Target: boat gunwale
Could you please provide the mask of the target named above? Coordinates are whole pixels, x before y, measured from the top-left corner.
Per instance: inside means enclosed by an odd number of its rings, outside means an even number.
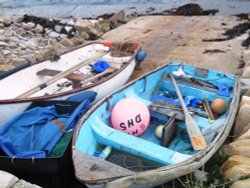
[[[129,178],[135,179],[135,174],[137,179],[141,177],[138,177],[146,173],[159,173],[170,170],[175,169],[175,175],[178,175],[177,171],[181,172],[182,168],[184,168],[193,164],[197,169],[207,162],[223,143],[228,135],[228,134],[232,127],[237,113],[238,108],[233,108],[234,106],[239,104],[240,92],[240,81],[239,76],[235,75],[233,91],[233,96],[230,104],[228,113],[228,117],[224,123],[223,128],[210,144],[207,147],[193,155],[191,158],[177,164],[163,166],[156,169],[143,171],[143,172],[134,173],[134,174],[130,176],[126,176],[121,178]],[[107,101],[115,94],[120,92],[126,88],[130,86],[152,74],[153,74],[166,66],[170,65],[170,63],[176,61],[172,61],[169,63],[161,66],[157,68],[149,73],[146,73],[134,80],[128,83],[114,91],[94,105],[90,108],[78,122],[74,131],[72,142],[72,154],[76,148],[75,149],[76,140],[80,132],[81,128],[83,124],[94,112],[94,111],[106,101]],[[87,184],[98,184],[107,183],[113,181],[117,181],[122,177],[117,177],[105,179],[91,180],[84,180],[80,177],[76,177],[81,181]],[[227,133],[224,139],[223,135],[226,131]],[[209,153],[209,157],[205,158]],[[203,158],[205,161],[201,162]],[[73,164],[74,162],[74,156],[73,158]],[[219,72],[221,71],[213,70]],[[227,74],[226,72],[222,74]]]
[[[24,98],[4,99],[0,100],[0,105],[5,104],[10,104],[21,103],[37,101],[49,100],[51,99],[65,96],[80,92],[94,87],[106,82],[106,81],[110,80],[117,75],[127,68],[132,62],[136,60],[136,56],[141,49],[141,47],[139,44],[137,49],[135,49],[134,53],[129,59],[126,64],[119,69],[115,71],[111,74],[108,76],[104,77],[96,82],[92,84],[86,85],[83,87],[82,87],[68,91],[66,91],[54,94],[41,96],[25,98]],[[70,50],[66,52],[60,54],[59,56],[66,54],[78,49],[85,47],[89,45],[96,44],[101,44],[105,43],[100,41],[96,41],[94,42],[88,42],[84,44]],[[31,65],[32,66],[48,61],[48,59]]]

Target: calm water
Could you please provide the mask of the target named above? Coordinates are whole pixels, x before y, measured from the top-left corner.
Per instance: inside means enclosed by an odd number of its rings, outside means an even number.
[[[194,1],[186,0],[0,0],[0,15],[19,14],[24,14],[28,13],[40,16],[63,17],[73,16],[78,17],[95,17],[101,14],[108,13],[117,12],[118,10],[125,9],[129,13],[137,12],[139,13],[143,13],[154,8],[153,12],[160,12],[169,9],[178,7],[187,3],[197,3],[201,5],[205,9],[219,9],[221,15],[227,15],[241,13],[245,13],[250,12],[250,0],[192,0]]]

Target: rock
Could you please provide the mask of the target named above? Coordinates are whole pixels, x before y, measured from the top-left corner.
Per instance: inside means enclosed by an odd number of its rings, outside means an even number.
[[[5,42],[0,41],[0,47],[5,47],[9,45]]]
[[[19,180],[13,187],[10,188],[42,188],[40,186],[33,184],[27,182],[23,180]]]
[[[245,140],[250,139],[250,123],[248,123],[244,128],[241,135],[236,139],[236,141],[243,140]]]
[[[4,56],[6,56],[12,53],[10,52],[12,51],[7,50],[3,50],[2,52]]]
[[[83,39],[85,38],[79,37],[74,37],[72,39],[71,37],[71,41],[75,44],[73,45],[76,46],[83,44],[85,40]]]
[[[245,104],[249,104],[250,106],[250,96],[242,96],[240,103],[240,107],[241,106]]]
[[[22,58],[12,58],[11,60],[14,66],[17,66],[23,64],[28,63],[26,59]]]
[[[235,141],[231,143],[223,148],[224,152],[227,153],[231,155],[239,155],[243,157],[249,157],[250,159],[250,139],[246,139],[248,140],[243,140]]]
[[[221,167],[221,169],[223,173],[225,178],[228,178],[234,181],[239,180],[242,176],[246,176],[250,175],[250,158],[237,155],[232,155]]]
[[[61,33],[61,31],[63,27],[64,26],[59,25],[55,25],[55,28],[54,28],[57,33]]]
[[[224,177],[234,181],[238,180],[242,177],[245,176],[249,176],[250,174],[250,167],[249,165],[241,164],[237,164],[235,165],[234,165],[230,168],[225,171],[224,173]]]
[[[250,88],[247,90],[246,91],[243,95],[246,96],[250,96]]]
[[[36,34],[37,33],[43,33],[44,32],[44,28],[39,24],[37,24],[34,30]]]
[[[127,17],[124,10],[122,10],[118,12],[112,16],[109,20],[110,23],[112,28],[114,28],[121,24],[122,23],[126,23],[127,21]]]
[[[48,33],[48,36],[52,38],[59,38],[60,36],[60,34],[54,31],[52,31]]]
[[[66,38],[63,39],[59,42],[66,47],[73,47],[74,45],[74,44],[70,39]]]
[[[68,50],[65,46],[60,43],[56,43],[58,44],[55,44],[55,46],[57,50],[57,54],[61,54],[67,51]]]
[[[35,23],[31,22],[27,22],[29,23],[22,22],[21,25],[24,29],[29,30],[30,30],[34,28],[35,28],[36,24],[35,26]]]
[[[48,47],[47,45],[43,51],[44,57],[45,59],[49,59],[52,55],[57,54],[57,50],[56,46],[52,45],[48,45]]]
[[[71,37],[74,36],[75,36],[76,32],[76,29],[72,26],[64,26],[61,31],[61,33],[65,34]]]
[[[0,23],[0,29],[3,29],[5,27],[3,23]]]
[[[6,172],[0,170],[0,187],[3,188],[8,188],[13,186],[18,180],[19,179],[15,176],[13,176],[13,175]]]
[[[234,182],[231,186],[230,188],[249,188],[250,186],[250,178],[246,179]]]
[[[70,33],[73,28],[72,26],[65,26],[64,28],[67,33],[70,34]]]
[[[249,117],[250,111],[250,105],[246,104],[244,104],[240,106],[236,120],[236,121],[233,134],[234,134],[236,140],[242,133],[244,133],[243,131],[245,127],[249,122],[250,120],[250,115]]]
[[[69,37],[65,34],[60,34],[60,37],[61,39]]]
[[[41,51],[37,51],[34,53],[34,57],[36,62],[40,62],[40,61],[44,60],[44,53]]]
[[[108,32],[110,30],[110,26],[108,21],[104,20],[100,20],[99,23],[103,32]]]
[[[85,40],[88,40],[90,37],[88,33],[84,32],[82,32],[79,36]]]
[[[5,17],[0,17],[0,23],[2,23],[6,28],[6,26],[10,26],[12,22],[12,18],[9,16],[3,16]]]
[[[244,70],[242,74],[242,78],[250,78],[250,66],[247,66]]]
[[[78,18],[75,24],[75,27],[78,33],[81,34],[82,32],[86,32],[86,28],[91,27],[92,24],[87,20],[79,19]]]
[[[19,23],[21,23],[23,21],[24,17],[25,16],[17,16],[14,18],[14,22]]]
[[[81,35],[83,32],[88,34],[90,40],[94,40],[98,38],[102,35],[102,32],[101,31],[96,29],[94,25],[93,26],[91,22],[86,20],[78,19],[75,24],[76,31]],[[97,25],[96,27],[98,27]]]
[[[25,55],[22,57],[28,62],[32,64],[36,62],[36,60],[33,53]]]

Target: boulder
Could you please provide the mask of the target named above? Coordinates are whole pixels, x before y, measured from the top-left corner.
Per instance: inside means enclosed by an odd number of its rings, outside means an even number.
[[[3,23],[0,23],[0,29],[3,29],[5,27]]]
[[[44,28],[39,24],[37,24],[34,30],[36,34],[37,33],[43,33],[44,32]]]
[[[120,11],[113,15],[109,20],[110,23],[112,28],[114,28],[118,26],[123,23],[126,23],[128,21],[127,16],[125,12],[125,10],[120,10]]]
[[[228,145],[223,147],[223,149],[224,153],[228,153],[230,155],[239,155],[243,157],[249,157],[250,159],[250,139],[245,139],[247,140],[238,140],[233,142]]]
[[[74,45],[73,41],[71,41],[71,40],[67,38],[63,38],[60,42],[61,44],[68,48],[69,47],[73,47]]]
[[[0,41],[0,47],[7,47],[9,45],[5,42]]]
[[[34,28],[35,28],[36,24],[32,22],[27,22],[29,23],[22,22],[21,25],[24,29],[29,30],[30,30]]]
[[[9,188],[13,186],[18,180],[19,179],[15,176],[6,172],[0,170],[0,187],[3,188]]]
[[[79,35],[78,36],[85,40],[88,40],[90,37],[88,33],[84,32],[83,32]]]
[[[245,104],[249,104],[250,106],[250,96],[242,96],[241,100],[240,105],[241,106]]]
[[[5,26],[10,26],[12,22],[12,18],[9,16],[3,16],[5,17],[0,17],[0,23],[1,23]]]
[[[239,180],[241,177],[245,176],[249,176],[250,174],[250,167],[249,165],[241,164],[236,164],[229,168],[225,171],[224,172],[224,177],[225,179],[229,179],[235,181]]]
[[[243,94],[243,96],[249,96],[250,98],[250,86]]]
[[[11,60],[14,66],[18,66],[19,65],[28,63],[29,62],[25,59],[20,57],[16,58],[11,58]]]
[[[244,70],[242,74],[242,78],[250,78],[250,66],[247,66]]]
[[[99,20],[99,23],[103,32],[108,32],[110,30],[110,26],[108,21],[106,20]]]
[[[236,141],[243,140],[245,140],[250,139],[250,122],[243,130],[241,135],[236,139]]]
[[[19,23],[21,23],[23,21],[24,17],[25,16],[17,16],[14,18],[14,22]]]
[[[74,44],[74,46],[77,46],[83,44],[85,40],[84,38],[77,36],[78,37],[74,36],[76,37],[71,38],[71,40]]]
[[[59,38],[60,36],[60,34],[54,31],[49,31],[51,32],[47,32],[49,37],[54,38]]]
[[[56,43],[55,46],[57,50],[57,54],[61,54],[67,51],[68,50],[65,46],[60,43]]]
[[[54,30],[58,33],[61,33],[63,26],[59,25],[55,25],[55,26]]]
[[[227,161],[223,163],[222,167],[221,165],[221,170],[224,172],[231,168],[235,165],[242,164],[249,165],[250,167],[250,158],[241,156],[239,155],[234,155],[230,157],[229,157]]]
[[[11,51],[7,50],[2,50],[3,55],[6,56],[11,54]]]
[[[41,51],[37,51],[34,53],[34,57],[36,62],[40,62],[40,61],[44,60],[44,53]]]
[[[243,180],[241,180],[237,181],[232,184],[230,188],[249,188],[250,186],[250,178]]]
[[[44,59],[48,59],[55,54],[57,54],[57,47],[53,45],[47,45],[43,51],[44,57]]]
[[[236,140],[243,132],[243,128],[244,129],[247,124],[248,126],[248,124],[250,120],[250,115],[249,117],[250,111],[250,105],[248,104],[244,104],[240,106],[236,120],[235,126],[234,129],[233,134],[235,137]]]
[[[75,24],[76,31],[81,35],[83,32],[88,34],[90,40],[94,40],[98,38],[102,35],[102,32],[97,30],[93,24],[89,21],[81,19],[78,19]]]

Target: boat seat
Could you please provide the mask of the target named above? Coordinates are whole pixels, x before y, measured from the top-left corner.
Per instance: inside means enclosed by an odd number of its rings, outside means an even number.
[[[51,77],[55,76],[63,71],[54,70],[50,69],[45,69],[38,71],[36,74],[40,76],[51,76]],[[70,80],[73,81],[77,82],[82,81],[86,79],[86,75],[75,73],[71,73],[65,76],[65,77]]]

